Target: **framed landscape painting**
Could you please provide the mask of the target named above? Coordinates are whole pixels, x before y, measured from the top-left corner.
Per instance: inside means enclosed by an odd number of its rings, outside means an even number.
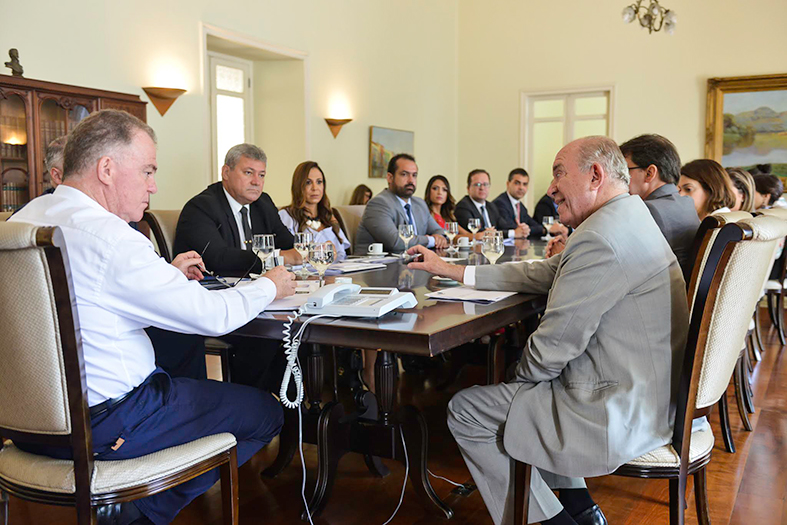
[[[385,178],[387,173],[387,167],[390,160],[394,155],[401,153],[406,153],[414,155],[414,132],[398,130],[374,126],[370,126],[369,178]]]
[[[787,74],[709,79],[708,86],[706,133],[706,156],[719,162],[725,167],[735,167],[750,168],[757,165],[770,164],[772,173],[781,177],[787,177]]]

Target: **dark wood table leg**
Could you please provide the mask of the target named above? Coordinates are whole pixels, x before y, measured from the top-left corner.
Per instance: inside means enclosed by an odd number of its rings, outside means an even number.
[[[423,416],[417,408],[407,405],[400,410],[398,416],[401,430],[403,431],[407,457],[402,454],[397,458],[404,464],[409,462],[409,478],[413,487],[420,497],[422,502],[426,504],[427,510],[440,512],[442,517],[449,519],[453,517],[453,510],[438,497],[430,483],[427,464],[428,450],[428,432],[426,422]],[[428,504],[430,502],[438,508]]]
[[[340,422],[344,415],[344,410],[341,404],[334,402],[329,402],[323,409],[319,419],[317,432],[318,454],[318,473],[314,492],[308,506],[312,517],[318,515],[326,505],[336,479],[336,473],[339,461],[348,450],[348,437],[349,425]],[[302,519],[306,520],[307,516],[303,513]]]
[[[322,392],[324,381],[324,355],[321,346],[317,344],[309,344],[309,350],[307,360],[306,372],[305,393],[309,401],[309,407],[308,412],[313,415],[319,415],[321,412]]]
[[[487,362],[487,384],[491,385],[503,382],[505,378],[505,347],[504,349],[505,337],[504,333],[497,335],[491,335],[488,347]]]

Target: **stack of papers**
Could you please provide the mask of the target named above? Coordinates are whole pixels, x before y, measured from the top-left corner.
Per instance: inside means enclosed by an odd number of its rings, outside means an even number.
[[[326,275],[333,275],[350,273],[378,269],[385,269],[387,265],[380,263],[367,263],[345,262],[339,262],[341,263],[336,263],[330,266],[326,272]]]
[[[360,263],[387,264],[398,261],[400,257],[393,255],[389,256],[362,256],[358,257],[352,256],[347,259],[354,263],[356,262]]]
[[[464,261],[468,259],[467,257],[447,257],[441,256],[440,258],[444,261],[451,263],[457,262]]]
[[[515,292],[480,291],[469,287],[464,286],[442,290],[424,295],[430,299],[445,301],[449,301],[470,302],[478,304],[491,304],[516,294]]]

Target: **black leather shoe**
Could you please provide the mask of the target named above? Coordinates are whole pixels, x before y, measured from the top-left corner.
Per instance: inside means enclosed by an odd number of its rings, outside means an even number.
[[[97,525],[153,525],[151,521],[140,512],[133,502],[124,502],[115,504],[99,506],[97,509]]]
[[[572,517],[578,525],[607,525],[607,520],[600,507],[596,504],[575,516]]]

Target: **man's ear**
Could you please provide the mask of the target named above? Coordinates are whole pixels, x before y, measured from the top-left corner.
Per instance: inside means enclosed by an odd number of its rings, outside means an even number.
[[[62,184],[63,180],[63,174],[62,170],[56,167],[52,167],[50,170],[50,179],[57,185],[58,185]]]
[[[100,182],[105,185],[111,185],[114,168],[114,164],[111,158],[106,156],[100,158],[97,162],[96,167],[97,175]]]
[[[222,179],[227,178],[227,176],[230,170],[229,166],[225,165],[223,165],[221,171]]]
[[[601,165],[597,163],[595,163],[591,166],[590,171],[591,176],[590,183],[590,189],[598,189],[606,181],[607,175]]]
[[[387,173],[386,179],[387,177],[387,182],[390,186],[392,184],[394,179],[394,175],[392,173],[388,172]]]
[[[644,183],[651,183],[655,181],[658,176],[658,167],[652,164],[647,167],[645,171]]]

